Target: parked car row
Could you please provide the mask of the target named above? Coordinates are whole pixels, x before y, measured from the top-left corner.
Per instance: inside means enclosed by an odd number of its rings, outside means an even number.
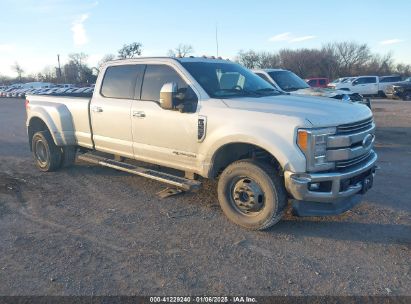
[[[91,96],[94,89],[94,85],[89,87],[83,87],[79,88],[69,84],[63,84],[61,85],[56,85],[52,87],[48,86],[36,88],[20,86],[16,86],[6,87],[0,90],[0,97],[19,98],[25,98],[28,94],[35,95],[56,95],[65,96],[63,95],[72,96]]]

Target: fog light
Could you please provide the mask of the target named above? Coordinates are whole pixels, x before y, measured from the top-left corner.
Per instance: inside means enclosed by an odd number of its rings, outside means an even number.
[[[309,190],[314,191],[319,190],[320,186],[320,183],[311,183],[309,186]]]

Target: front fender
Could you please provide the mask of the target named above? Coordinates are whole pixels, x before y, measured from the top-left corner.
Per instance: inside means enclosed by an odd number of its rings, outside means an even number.
[[[43,102],[33,102],[28,105],[27,112],[27,120],[26,125],[29,126],[33,118],[38,118],[42,120],[47,126],[56,145],[58,146],[75,145],[76,143],[76,138],[74,132],[74,128],[72,116],[68,108],[64,104]]]
[[[284,170],[289,170],[293,172],[304,172],[305,170],[306,161],[304,156],[292,139],[296,137],[293,130],[284,130],[281,132],[275,132],[263,128],[257,129],[253,128],[253,133],[244,131],[240,133],[231,132],[230,130],[221,130],[209,136],[205,142],[200,153],[201,154],[205,155],[205,159],[209,166],[209,172],[211,170],[214,158],[219,149],[229,144],[240,143],[251,144],[259,147],[270,153],[279,163]]]

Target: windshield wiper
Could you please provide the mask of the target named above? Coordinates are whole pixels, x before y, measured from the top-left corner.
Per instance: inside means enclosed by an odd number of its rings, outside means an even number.
[[[288,92],[291,91],[295,91],[297,90],[309,88],[310,87],[287,87],[289,88],[284,88],[284,90]]]
[[[236,93],[236,95],[243,95],[245,94],[252,95],[256,96],[255,95],[259,96],[262,95],[255,91],[251,91],[243,89],[242,90],[234,89],[220,89],[215,92],[221,92]]]

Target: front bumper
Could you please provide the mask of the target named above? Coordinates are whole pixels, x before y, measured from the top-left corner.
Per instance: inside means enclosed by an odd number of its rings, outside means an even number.
[[[322,173],[295,173],[288,171],[284,172],[286,190],[292,195],[295,200],[300,201],[318,203],[334,203],[339,205],[337,209],[342,211],[337,213],[335,212],[329,214],[332,215],[341,213],[349,209],[344,208],[353,204],[351,198],[355,195],[368,190],[372,185],[364,190],[364,180],[369,176],[374,177],[377,158],[376,152],[371,151],[370,157],[364,162],[358,165],[340,172]],[[326,184],[326,190],[320,188],[314,191],[309,189],[312,183]],[[327,205],[323,205],[326,209],[329,208]],[[344,206],[344,201],[348,202]],[[321,215],[327,215],[322,212]]]

